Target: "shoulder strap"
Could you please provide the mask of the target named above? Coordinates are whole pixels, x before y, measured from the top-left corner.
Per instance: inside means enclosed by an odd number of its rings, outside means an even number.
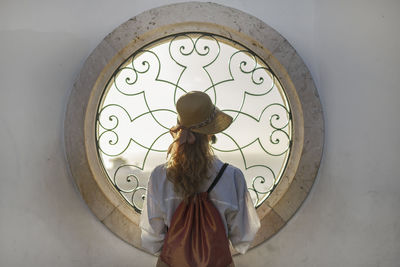
[[[210,186],[207,191],[207,193],[210,193],[211,191],[218,182],[221,177],[223,174],[225,170],[228,165],[228,163],[224,163],[224,164],[221,168],[219,172],[213,182]]]

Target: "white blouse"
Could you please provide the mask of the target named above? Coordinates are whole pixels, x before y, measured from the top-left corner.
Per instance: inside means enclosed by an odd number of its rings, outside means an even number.
[[[260,227],[260,222],[249,193],[247,187],[242,171],[230,164],[226,169],[220,180],[209,194],[210,199],[216,207],[221,215],[222,220],[225,226],[227,236],[233,246],[239,253],[244,254],[248,249],[257,232]],[[140,223],[142,243],[142,247],[151,253],[156,255],[160,254],[162,247],[166,231],[170,224],[174,212],[183,199],[174,193],[173,184],[166,177],[166,169],[165,165],[160,165],[153,170],[148,184],[146,202],[143,207]],[[202,192],[206,191],[213,181],[223,164],[224,163],[215,157],[212,170],[210,172],[210,179],[203,185]]]

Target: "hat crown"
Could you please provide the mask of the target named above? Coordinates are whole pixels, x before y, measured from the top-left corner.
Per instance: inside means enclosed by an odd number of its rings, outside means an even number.
[[[213,111],[214,107],[210,98],[207,94],[199,91],[193,91],[186,94],[179,98],[177,102],[176,107],[178,114],[178,118],[180,125],[188,128],[194,125],[198,124],[207,120],[211,115]]]

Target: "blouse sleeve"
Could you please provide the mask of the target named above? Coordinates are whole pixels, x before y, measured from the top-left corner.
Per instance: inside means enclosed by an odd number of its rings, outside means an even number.
[[[167,229],[164,220],[165,215],[160,206],[155,189],[156,185],[153,184],[154,176],[153,178],[154,172],[153,172],[149,180],[147,191],[147,194],[140,219],[141,237],[142,243],[142,247],[149,252],[156,255],[160,254],[165,236],[166,230]]]
[[[238,208],[228,213],[226,217],[227,221],[228,231],[228,235],[233,247],[240,253],[243,254],[249,249],[251,243],[260,227],[260,221],[257,214],[251,198],[242,172],[238,169],[235,173],[235,178],[238,182],[237,189]]]

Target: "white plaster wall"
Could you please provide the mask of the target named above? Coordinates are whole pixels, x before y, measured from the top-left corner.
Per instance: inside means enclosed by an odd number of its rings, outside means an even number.
[[[325,151],[320,171],[310,195],[293,219],[274,237],[241,257],[235,257],[236,266],[313,267],[359,266],[366,267],[400,267],[400,179],[398,169],[400,165],[399,117],[400,111],[400,33],[400,2],[396,0],[323,1],[313,0],[257,0],[238,1],[221,0],[215,2],[240,9],[261,19],[281,33],[294,47],[310,69],[316,83],[324,110],[326,133]],[[123,242],[98,221],[81,198],[68,171],[63,149],[63,119],[68,96],[85,59],[101,40],[113,29],[130,18],[145,10],[177,1],[148,0],[48,1],[2,1],[0,3],[0,188],[0,266],[153,266],[156,259]]]

